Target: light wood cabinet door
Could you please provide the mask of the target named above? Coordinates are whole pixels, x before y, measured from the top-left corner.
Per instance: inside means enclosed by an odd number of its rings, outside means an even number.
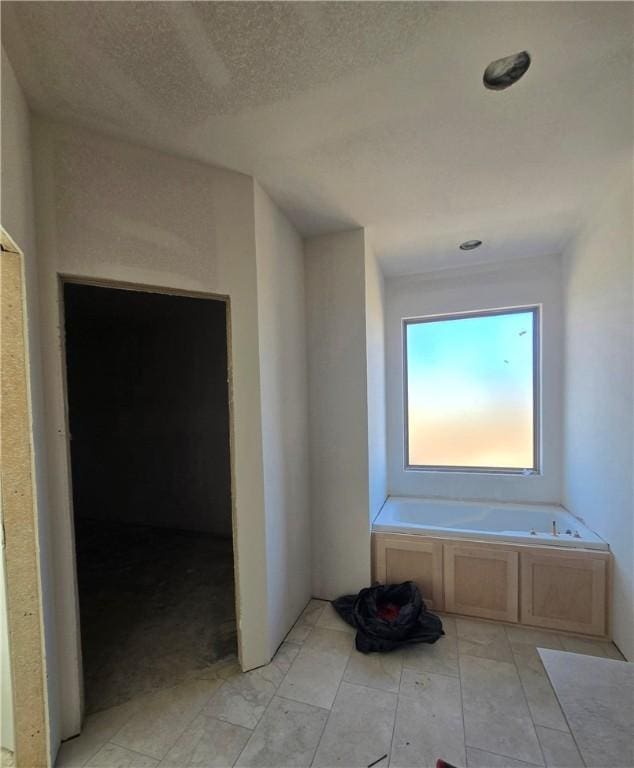
[[[518,552],[483,546],[456,544],[444,544],[444,569],[445,609],[450,612],[510,622],[518,622]]]
[[[444,606],[442,578],[443,578],[442,567],[443,547],[442,542],[437,542],[417,536],[375,534],[374,569],[374,580],[384,584],[396,584],[410,580],[415,582],[422,595],[427,607],[437,610],[442,610]]]
[[[524,624],[595,635],[605,635],[607,628],[607,602],[606,597],[609,561],[609,557],[587,553],[564,554],[560,551],[556,553],[521,553],[521,617]]]

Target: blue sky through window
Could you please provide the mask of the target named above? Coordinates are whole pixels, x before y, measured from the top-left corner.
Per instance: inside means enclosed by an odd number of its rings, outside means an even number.
[[[518,469],[533,468],[533,311],[411,322],[406,325],[407,365],[409,464],[422,466],[481,467]]]

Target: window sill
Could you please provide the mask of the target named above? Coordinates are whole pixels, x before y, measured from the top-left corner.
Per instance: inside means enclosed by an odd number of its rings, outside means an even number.
[[[436,474],[456,474],[476,476],[484,476],[482,475],[495,476],[523,477],[528,478],[542,475],[541,470],[533,469],[516,470],[512,469],[478,468],[456,467],[412,466],[403,466],[403,471],[407,473]]]

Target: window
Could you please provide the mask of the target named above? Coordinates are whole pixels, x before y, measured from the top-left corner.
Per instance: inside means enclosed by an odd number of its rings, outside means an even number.
[[[517,473],[537,472],[539,468],[539,308],[529,307],[408,320],[404,321],[405,389],[405,459],[407,468]]]

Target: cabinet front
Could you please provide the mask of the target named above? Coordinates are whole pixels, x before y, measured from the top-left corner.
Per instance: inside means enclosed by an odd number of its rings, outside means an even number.
[[[518,622],[518,556],[516,552],[492,548],[453,544],[444,544],[444,578],[446,610],[450,612],[512,622]]]
[[[442,543],[423,539],[419,537],[395,536],[375,534],[375,580],[388,584],[396,584],[410,580],[416,583],[428,608],[442,610],[444,606],[442,582],[442,565],[443,547]]]
[[[602,635],[606,634],[606,592],[608,559],[584,554],[566,556],[559,553],[552,555],[545,553],[521,553],[521,623],[587,634]]]

